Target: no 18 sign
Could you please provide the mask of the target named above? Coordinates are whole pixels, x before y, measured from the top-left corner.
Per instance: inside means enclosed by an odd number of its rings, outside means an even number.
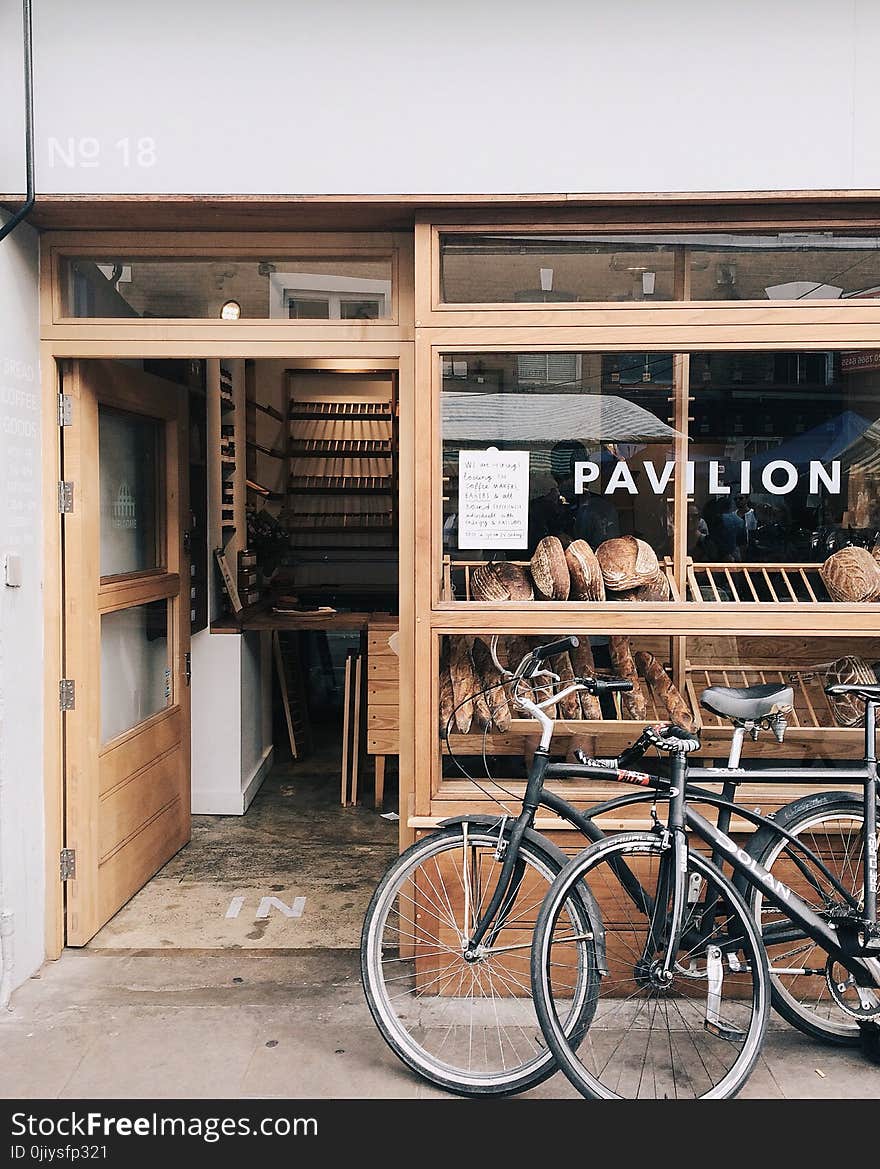
[[[133,167],[146,168],[156,165],[157,151],[155,139],[151,137],[122,138],[112,143],[103,143],[99,138],[91,136],[79,137],[71,136],[63,140],[52,136],[48,140],[48,158],[50,169],[60,165],[69,168],[96,168],[109,158],[112,163],[121,165],[125,168]]]

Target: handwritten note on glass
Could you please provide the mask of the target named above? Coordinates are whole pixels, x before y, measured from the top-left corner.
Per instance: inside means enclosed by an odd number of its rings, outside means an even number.
[[[459,492],[458,545],[460,549],[525,548],[528,543],[529,451],[499,451],[496,447],[483,451],[462,450],[459,454]]]

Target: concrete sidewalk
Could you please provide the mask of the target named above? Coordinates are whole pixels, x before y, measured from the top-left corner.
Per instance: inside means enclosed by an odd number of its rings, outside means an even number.
[[[0,1094],[6,1097],[107,1097],[453,1098],[425,1084],[407,1070],[386,1047],[372,1023],[361,992],[356,950],[310,950],[306,951],[221,953],[172,951],[164,954],[69,952],[15,992],[11,1010],[0,1017]],[[760,1061],[742,1097],[755,1098],[880,1098],[880,1070],[857,1053],[813,1044],[775,1019]],[[522,1098],[576,1098],[565,1078],[558,1076]]]

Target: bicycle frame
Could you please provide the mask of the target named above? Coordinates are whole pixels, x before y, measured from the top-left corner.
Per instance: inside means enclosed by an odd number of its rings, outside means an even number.
[[[524,708],[542,724],[542,737],[530,770],[520,815],[514,822],[497,887],[467,946],[473,951],[491,931],[493,936],[503,925],[491,926],[506,897],[515,895],[521,875],[516,876],[518,848],[540,805],[549,808],[593,842],[605,838],[593,817],[636,802],[654,801],[661,792],[669,796],[670,810],[667,832],[676,856],[676,869],[686,868],[687,842],[685,832],[687,827],[712,847],[713,862],[719,865],[724,860],[749,883],[754,885],[855,977],[858,985],[880,986],[880,960],[870,957],[861,958],[842,948],[837,933],[793,891],[770,875],[747,851],[739,847],[727,834],[734,812],[757,825],[769,825],[818,866],[835,885],[840,885],[815,853],[769,818],[733,804],[736,786],[746,780],[759,783],[816,783],[816,770],[791,768],[753,770],[739,766],[742,728],[737,728],[727,768],[688,768],[684,755],[672,755],[671,779],[619,766],[622,759],[639,758],[638,742],[617,760],[591,760],[583,764],[552,764],[549,752],[555,722],[535,703],[523,702]],[[834,770],[835,779],[863,784],[866,844],[863,877],[864,920],[872,925],[877,919],[877,864],[876,845],[878,778],[875,742],[877,703],[866,702],[865,729],[865,756],[861,767]],[[545,781],[551,779],[585,778],[633,784],[653,791],[621,796],[580,812],[555,793],[545,790]],[[629,869],[622,864],[617,874],[628,893],[646,914],[653,915],[653,902]],[[671,919],[665,919],[671,938],[679,939],[684,912],[685,883],[677,881]],[[688,797],[719,808],[718,826],[713,825],[687,803]],[[691,778],[725,784],[721,795],[688,786]],[[667,950],[666,965],[671,964],[676,945]],[[853,898],[840,888],[855,909]]]

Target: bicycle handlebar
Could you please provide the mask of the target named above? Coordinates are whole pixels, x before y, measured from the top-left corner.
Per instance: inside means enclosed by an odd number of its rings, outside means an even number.
[[[536,662],[540,662],[547,658],[561,654],[573,648],[577,648],[580,644],[579,639],[575,636],[569,636],[562,639],[535,648],[532,652],[532,656]]]

